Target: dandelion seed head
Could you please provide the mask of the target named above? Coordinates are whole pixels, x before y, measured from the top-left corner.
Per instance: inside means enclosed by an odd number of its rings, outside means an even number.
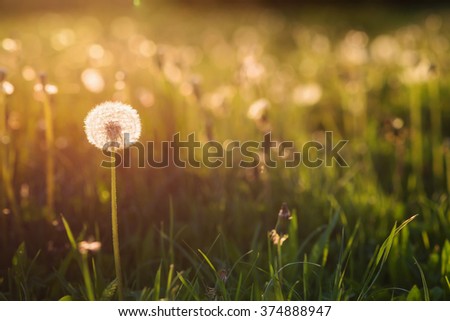
[[[254,120],[261,120],[265,115],[270,106],[270,104],[268,100],[263,98],[258,100],[251,104],[248,110],[247,115],[248,118]]]
[[[22,70],[22,76],[25,80],[30,81],[34,80],[36,77],[36,72],[32,67],[28,66],[24,66]]]
[[[404,125],[404,121],[400,118],[396,117],[398,118],[393,119],[392,122],[392,127],[397,130],[400,130]]]
[[[2,42],[2,47],[5,51],[12,52],[18,51],[20,47],[19,43],[15,40],[10,38],[4,38]]]
[[[322,89],[320,85],[316,83],[310,83],[302,85],[298,85],[294,90],[292,94],[293,101],[298,105],[307,106],[311,106],[317,104],[320,100],[322,96]]]
[[[11,83],[7,81],[3,81],[2,84],[2,88],[3,92],[7,95],[11,95],[14,91],[14,87]]]
[[[114,143],[118,149],[122,149],[128,147],[139,139],[141,132],[141,123],[137,111],[130,106],[119,102],[105,102],[100,104],[89,112],[85,119],[85,131],[89,142],[98,148],[102,149],[111,144]]]
[[[430,80],[434,76],[436,67],[427,60],[422,58],[416,65],[408,67],[404,71],[400,76],[400,79],[406,84],[417,84],[424,83]]]
[[[396,58],[397,58],[401,51],[400,45],[395,37],[388,35],[380,35],[374,39],[370,46],[370,53],[375,62],[382,63],[389,63],[394,62]]]

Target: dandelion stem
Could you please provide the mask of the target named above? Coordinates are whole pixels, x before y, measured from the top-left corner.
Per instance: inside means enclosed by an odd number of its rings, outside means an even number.
[[[439,83],[437,79],[429,80],[428,86],[429,92],[430,104],[432,139],[431,137],[432,143],[433,169],[433,179],[437,187],[441,188],[442,181],[440,181],[443,176],[443,157],[441,131],[442,128],[441,123],[441,111],[440,104]]]
[[[282,252],[281,248],[282,246],[281,242],[278,242],[276,246],[277,246],[277,252],[278,270],[278,277],[281,288],[282,286],[283,281],[282,268]]]
[[[170,207],[170,216],[169,235],[169,255],[170,263],[168,263],[172,266],[175,262],[174,261],[175,257],[174,250],[174,215],[173,200],[171,195],[170,197],[169,203]]]
[[[115,270],[118,287],[118,296],[119,300],[123,300],[123,291],[122,276],[120,256],[119,238],[118,229],[117,204],[116,185],[116,181],[115,154],[113,149],[111,156],[111,200],[112,222],[113,251],[114,254]]]
[[[9,156],[10,154],[6,144],[0,141],[1,161],[1,170],[2,178],[5,189],[5,193],[10,204],[11,210],[14,217],[14,225],[19,238],[23,238],[23,234],[19,212],[19,207],[15,196],[12,179],[13,179],[13,174],[10,165],[11,160]],[[0,90],[0,140],[7,135],[6,118],[6,100],[5,93]]]
[[[414,178],[409,187],[413,190],[423,190],[422,180],[423,158],[422,124],[421,105],[420,100],[421,96],[420,87],[418,86],[411,86],[410,91],[410,110],[411,132],[411,157],[412,165],[414,173],[413,174]]]
[[[44,114],[46,128],[45,132],[47,149],[46,166],[46,201],[47,205],[46,212],[46,218],[51,222],[55,219],[54,206],[54,192],[55,188],[54,181],[54,143],[53,118],[52,111],[49,100],[48,96],[45,92],[43,100]]]
[[[446,173],[447,189],[447,193],[450,197],[450,151],[448,150],[446,150],[445,153],[445,159]]]

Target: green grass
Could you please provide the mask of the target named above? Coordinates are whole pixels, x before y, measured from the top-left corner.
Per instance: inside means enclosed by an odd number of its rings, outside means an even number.
[[[0,300],[117,300],[119,285],[115,275],[111,230],[110,171],[98,165],[106,157],[87,142],[82,122],[88,111],[101,101],[117,99],[132,105],[140,114],[143,130],[141,142],[155,141],[155,147],[178,131],[184,139],[192,131],[200,141],[261,140],[268,129],[276,141],[293,141],[298,151],[307,140],[323,141],[326,131],[333,131],[334,139],[349,139],[342,153],[349,166],[278,168],[164,168],[137,168],[137,148],[131,147],[131,168],[117,167],[117,201],[124,297],[128,300],[450,300],[450,213],[449,204],[450,152],[446,142],[450,136],[449,48],[450,36],[449,14],[442,11],[440,18],[418,10],[400,18],[396,11],[360,9],[358,17],[351,19],[353,11],[312,9],[286,11],[264,8],[214,8],[140,4],[140,8],[96,8],[91,14],[81,10],[0,13],[0,65],[6,69],[6,80],[15,86],[14,94],[6,95],[0,90],[1,181],[0,196]],[[281,203],[287,202],[292,216],[288,228],[289,238],[280,246],[274,245],[268,234],[276,225]],[[58,86],[58,94],[48,96],[49,105],[44,108],[33,88],[39,77],[32,72],[46,72],[48,83]],[[89,91],[80,78],[85,69],[94,67],[103,77],[105,85],[99,92]],[[246,117],[250,104],[263,97],[271,103],[263,119],[253,120]],[[80,253],[80,241],[100,240],[102,247],[97,253]],[[309,84],[321,87],[321,97],[311,104],[311,92],[301,92]],[[53,121],[53,146],[47,147],[49,121]],[[54,163],[51,175],[47,172],[49,156]],[[57,219],[52,223],[48,219],[51,210]],[[54,198],[48,199],[47,190],[54,190]],[[256,75],[263,66],[263,76]]]

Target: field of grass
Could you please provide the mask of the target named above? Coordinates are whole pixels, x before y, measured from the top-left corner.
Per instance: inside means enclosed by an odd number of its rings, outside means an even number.
[[[450,12],[425,10],[402,12],[385,9],[339,9],[335,8],[281,9],[262,7],[204,7],[172,6],[158,2],[152,5],[34,10],[0,10],[0,300],[114,300],[119,298],[112,244],[110,170],[99,165],[106,157],[85,138],[84,119],[91,108],[104,101],[122,101],[137,109],[142,123],[141,143],[152,141],[158,146],[178,132],[184,140],[192,132],[202,144],[214,140],[225,146],[231,141],[261,141],[268,131],[276,142],[293,141],[297,152],[308,141],[324,142],[326,132],[332,132],[335,141],[348,140],[341,153],[348,166],[284,167],[271,168],[262,164],[249,168],[240,168],[238,154],[231,168],[179,168],[172,165],[161,169],[138,165],[137,148],[130,147],[131,160],[129,168],[117,167],[117,203],[124,300],[450,300]],[[284,201],[288,205],[290,220],[286,209],[279,211]],[[264,150],[254,150],[264,159]],[[311,154],[322,158],[322,150]]]

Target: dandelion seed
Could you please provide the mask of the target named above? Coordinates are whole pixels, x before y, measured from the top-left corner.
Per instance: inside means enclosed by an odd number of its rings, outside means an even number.
[[[104,102],[90,111],[85,120],[85,131],[89,142],[100,149],[104,148],[112,143],[116,144],[118,149],[122,149],[128,147],[139,139],[141,132],[141,123],[137,111],[130,106],[119,102]]]

